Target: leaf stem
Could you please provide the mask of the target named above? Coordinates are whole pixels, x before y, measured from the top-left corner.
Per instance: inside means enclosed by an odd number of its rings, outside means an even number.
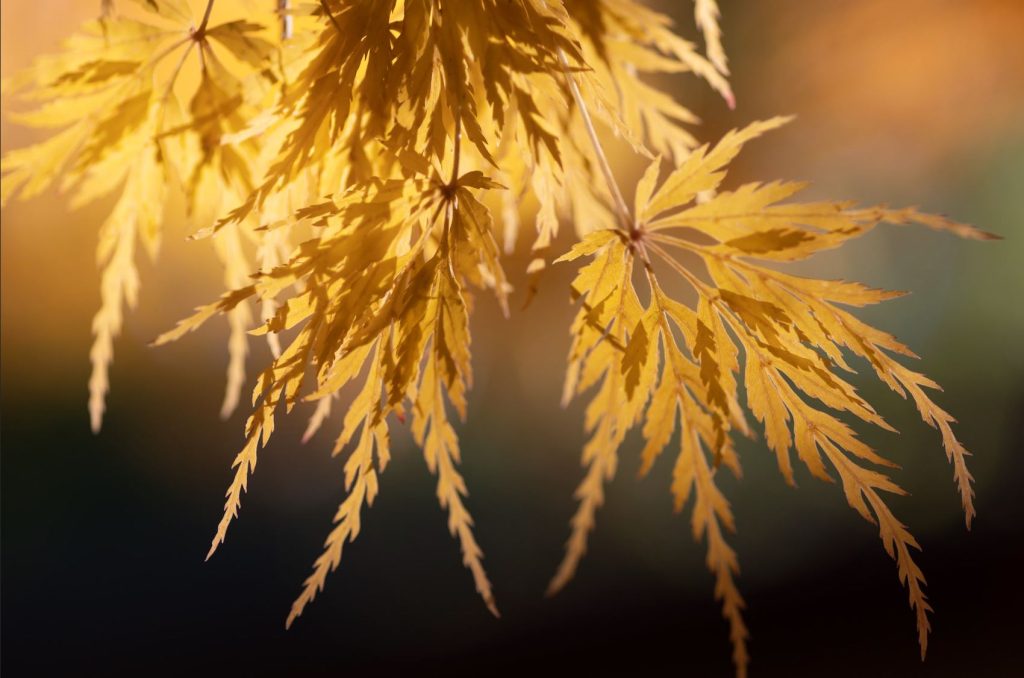
[[[173,93],[174,86],[192,49],[197,43],[190,40],[188,45],[177,62],[168,82],[167,86],[161,100],[162,105],[166,104]],[[200,54],[202,59],[202,47],[200,47]],[[205,63],[203,69],[205,72]]]
[[[558,57],[570,91],[579,110],[598,162],[612,197],[616,213],[622,227],[633,238],[636,234],[636,226],[613,173],[602,145],[599,139],[588,108],[582,96],[575,78],[570,71],[570,66],[563,50],[558,49]]]
[[[709,297],[709,298],[715,295],[708,285],[704,283],[685,267],[671,256],[664,249],[653,243],[648,243],[649,249],[662,259],[692,285],[697,292]]]
[[[321,6],[325,14],[339,34],[343,35],[344,33],[340,25],[335,18],[333,14],[328,7],[325,0],[319,0]]]
[[[289,40],[292,36],[294,22],[293,18],[289,12],[290,8],[290,4],[289,0],[277,0],[277,9],[280,16],[281,28],[281,36],[282,40]]]
[[[195,33],[198,39],[204,34],[209,22],[215,0],[208,0],[201,23],[200,24]]]
[[[462,125],[461,118],[461,101],[453,111],[455,119],[455,123],[452,172],[450,180],[450,187],[454,188],[459,177],[459,173],[461,153]]]

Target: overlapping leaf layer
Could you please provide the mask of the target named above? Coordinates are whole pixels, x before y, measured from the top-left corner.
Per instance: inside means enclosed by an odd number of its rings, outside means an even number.
[[[94,430],[101,425],[115,340],[139,294],[136,244],[156,255],[169,200],[184,197],[194,239],[210,241],[223,264],[227,292],[154,342],[172,341],[221,314],[232,328],[224,416],[233,412],[245,385],[249,335],[267,337],[274,358],[258,372],[244,438],[210,554],[223,542],[278,415],[311,402],[307,440],[323,425],[344,388],[352,391],[333,450],[346,453],[343,500],[321,554],[286,620],[289,626],[323,588],[374,499],[390,453],[390,427],[408,423],[437,482],[437,495],[479,593],[493,614],[498,612],[473,529],[452,413],[466,418],[471,380],[469,318],[476,291],[492,293],[507,316],[511,291],[500,260],[519,241],[522,216],[534,217],[530,295],[555,246],[560,223],[572,223],[578,242],[560,261],[585,260],[572,286],[581,307],[574,323],[564,399],[595,389],[586,413],[585,474],[564,560],[550,586],[554,593],[576,572],[628,431],[641,428],[643,473],[678,439],[671,490],[679,510],[693,497],[693,536],[707,541],[707,559],[729,628],[737,674],[745,675],[748,661],[737,555],[725,540],[735,521],[715,478],[722,465],[740,475],[734,436],[761,428],[787,482],[793,483],[793,454],[818,478],[840,481],[849,505],[879,528],[885,550],[895,559],[916,616],[923,655],[929,627],[923,575],[912,558],[917,542],[884,504],[883,493],[901,492],[882,469],[896,465],[861,442],[843,416],[889,428],[848,381],[850,356],[864,358],[884,383],[914,402],[925,421],[940,431],[970,525],[973,494],[964,448],[951,431],[953,420],[926,392],[938,385],[895,358],[914,354],[892,336],[859,320],[848,310],[897,296],[854,283],[796,277],[771,264],[800,260],[865,234],[880,223],[917,224],[971,238],[990,237],[981,231],[911,209],[793,202],[801,184],[773,182],[722,190],[727,168],[745,143],[786,121],[776,118],[730,133],[713,146],[696,146],[693,114],[650,83],[647,74],[694,74],[734,105],[715,0],[695,0],[694,16],[705,50],[677,36],[668,18],[631,0],[320,0],[315,3],[245,0],[106,0],[101,13],[54,56],[43,57],[9,86],[40,105],[19,121],[59,130],[45,141],[5,156],[3,198],[32,197],[57,184],[76,205],[113,193],[115,206],[100,229],[101,307],[95,318],[89,407]],[[602,148],[603,135],[616,134],[651,162],[628,207]],[[684,305],[665,290],[667,276],[678,276],[694,291],[696,303]]]

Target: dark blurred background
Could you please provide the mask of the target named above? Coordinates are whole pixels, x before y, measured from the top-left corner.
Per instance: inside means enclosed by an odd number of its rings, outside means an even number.
[[[241,435],[244,414],[219,422],[227,329],[215,324],[173,346],[150,350],[145,343],[221,288],[207,246],[186,242],[180,218],[170,230],[158,265],[143,264],[142,310],[131,316],[116,350],[108,417],[101,435],[90,435],[85,407],[90,318],[99,302],[93,252],[96,228],[108,204],[73,212],[51,194],[3,209],[0,404],[2,415],[2,666],[5,675],[342,674],[358,667],[376,675],[510,673],[731,675],[728,641],[700,546],[690,536],[688,515],[672,514],[667,459],[638,482],[639,439],[630,437],[577,579],[555,600],[541,595],[562,553],[580,470],[582,406],[558,409],[572,308],[566,299],[571,268],[555,267],[533,305],[504,322],[489,299],[481,298],[474,321],[475,384],[468,423],[459,428],[472,510],[503,619],[492,619],[477,597],[434,497],[434,481],[405,432],[397,433],[394,460],[382,477],[381,493],[323,595],[287,633],[284,618],[321,546],[342,493],[342,459],[328,455],[336,418],[312,443],[299,445],[304,417],[291,416],[264,453],[227,542],[210,562],[203,562]],[[754,676],[1019,676],[1024,460],[1024,301],[1024,5],[1017,0],[723,1],[726,44],[739,105],[733,113],[697,82],[672,83],[705,121],[697,136],[712,140],[729,128],[778,113],[796,113],[798,121],[749,147],[730,180],[813,179],[810,196],[920,205],[1004,235],[999,243],[964,242],[922,230],[888,228],[801,267],[802,272],[915,292],[861,315],[900,337],[924,357],[920,367],[947,389],[937,400],[961,419],[957,431],[973,453],[979,518],[968,534],[938,433],[921,423],[913,407],[873,381],[866,366],[856,384],[902,434],[865,431],[866,440],[903,466],[894,476],[912,495],[890,500],[925,548],[920,558],[935,611],[928,660],[919,662],[912,612],[875,529],[846,506],[840,489],[798,474],[799,490],[786,487],[761,442],[742,444],[745,478],[722,482],[735,509]],[[35,54],[53,49],[99,3],[50,0],[2,5],[3,75],[13,74]],[[4,150],[39,138],[4,119]],[[659,3],[677,14],[683,34],[696,37],[688,3]],[[525,255],[507,265],[522,289]],[[625,178],[638,171],[623,154],[617,163]],[[250,367],[268,356],[258,343]]]

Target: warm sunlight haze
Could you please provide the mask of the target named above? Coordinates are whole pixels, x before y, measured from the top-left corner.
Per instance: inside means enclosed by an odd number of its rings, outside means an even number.
[[[663,573],[632,589],[649,598],[665,635],[617,642],[639,664],[675,653],[683,673],[725,675],[737,675],[832,675],[825,658],[869,645],[927,676],[954,670],[934,646],[968,641],[932,630],[971,623],[971,612],[935,601],[972,597],[971,580],[928,558],[921,545],[940,541],[949,562],[981,560],[1020,538],[967,534],[975,524],[1011,525],[998,484],[1022,443],[1019,421],[1024,367],[1012,346],[1022,334],[1020,221],[1024,170],[1024,60],[1014,25],[1024,14],[1014,2],[794,2],[598,0],[53,0],[3,6],[4,558],[29,558],[35,534],[27,495],[6,486],[46,472],[45,495],[88,491],[91,476],[72,469],[100,464],[147,499],[137,508],[116,491],[91,493],[87,504],[133,519],[137,527],[107,523],[144,573],[149,539],[184,541],[187,569],[162,558],[160,578],[191,577],[207,541],[202,607],[217,617],[219,588],[241,586],[248,605],[273,604],[281,615],[245,622],[279,647],[317,647],[304,661],[225,669],[230,673],[325,673],[373,665],[349,631],[316,642],[305,625],[374,623],[344,591],[422,603],[442,630],[431,652],[460,653],[529,643],[540,628],[519,601],[536,596],[537,616],[569,604],[609,620],[639,566]],[[5,654],[21,632],[19,580],[30,575],[5,559]],[[294,553],[307,563],[304,583],[290,564],[291,609],[260,581]],[[429,571],[457,557],[465,575],[408,579],[364,566],[385,560]],[[801,594],[826,615],[808,642],[785,602]],[[402,657],[417,621],[398,611],[384,626]],[[140,590],[127,617],[182,614]],[[702,587],[724,621],[678,598],[683,586]],[[872,602],[830,637],[827,628],[859,594]],[[44,443],[23,427],[51,416],[63,439]],[[149,501],[194,505],[147,523]],[[792,623],[791,658],[783,670],[774,639]],[[872,574],[834,603],[850,566]],[[794,592],[770,602],[766,582],[791,580]],[[471,585],[486,616],[460,611]],[[599,654],[558,661],[599,671]],[[671,564],[699,552],[706,573]],[[318,556],[310,552],[309,528],[328,535]],[[219,518],[213,481],[227,487]],[[267,644],[234,651],[259,659]],[[457,663],[447,673],[490,673]],[[431,491],[443,514],[418,500]],[[855,540],[874,531],[874,551]],[[866,614],[894,620],[876,628]]]

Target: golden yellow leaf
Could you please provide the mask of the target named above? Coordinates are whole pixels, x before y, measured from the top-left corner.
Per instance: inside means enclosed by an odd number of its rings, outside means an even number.
[[[679,511],[691,500],[693,537],[707,542],[706,560],[729,632],[736,675],[745,676],[749,662],[737,555],[724,539],[736,522],[719,482],[723,468],[742,475],[735,435],[754,436],[746,411],[760,424],[786,483],[796,485],[795,455],[809,474],[840,486],[850,507],[877,526],[914,610],[923,655],[930,626],[922,573],[911,556],[918,544],[883,501],[882,494],[903,492],[887,474],[897,463],[866,445],[841,413],[890,431],[890,426],[850,381],[855,356],[867,361],[881,381],[915,404],[923,420],[940,432],[969,527],[975,512],[968,453],[952,431],[953,418],[926,394],[939,385],[895,359],[916,355],[896,338],[857,319],[849,309],[900,296],[853,282],[804,278],[779,270],[778,264],[797,261],[864,235],[882,223],[916,224],[975,240],[994,235],[914,208],[862,207],[839,201],[796,202],[803,183],[777,182],[725,186],[726,174],[743,145],[791,119],[771,118],[728,133],[714,146],[698,144],[693,112],[654,83],[681,74],[695,75],[734,107],[717,1],[694,0],[693,15],[703,48],[677,36],[670,18],[634,0],[415,1],[323,0],[313,3],[159,0],[102,1],[99,19],[85,25],[58,54],[42,57],[7,87],[38,105],[14,120],[55,132],[44,141],[4,156],[1,200],[35,197],[53,186],[69,192],[73,208],[113,194],[113,209],[100,229],[101,307],[94,319],[89,408],[92,427],[100,428],[115,340],[139,297],[138,244],[154,257],[179,197],[192,240],[210,239],[228,291],[155,340],[157,346],[179,338],[222,314],[230,327],[223,416],[231,413],[251,385],[251,407],[209,556],[223,543],[279,415],[300,405],[312,408],[303,441],[328,425],[335,400],[345,402],[331,453],[344,454],[344,495],[324,545],[286,619],[289,627],[321,592],[379,492],[379,475],[389,462],[391,426],[408,424],[436,481],[436,494],[480,597],[495,616],[498,610],[469,512],[456,427],[469,415],[472,380],[470,320],[477,289],[492,295],[507,318],[513,293],[501,255],[513,251],[529,214],[536,232],[529,252],[525,297],[532,298],[568,222],[579,239],[555,262],[580,262],[570,290],[577,303],[562,402],[593,390],[584,414],[583,477],[564,557],[549,586],[549,594],[563,588],[577,571],[630,430],[642,428],[639,473],[645,475],[679,435],[669,490]],[[601,142],[612,133],[648,163],[628,205]],[[248,335],[266,337],[273,355],[247,384]],[[675,273],[694,296],[672,298],[661,279]]]

